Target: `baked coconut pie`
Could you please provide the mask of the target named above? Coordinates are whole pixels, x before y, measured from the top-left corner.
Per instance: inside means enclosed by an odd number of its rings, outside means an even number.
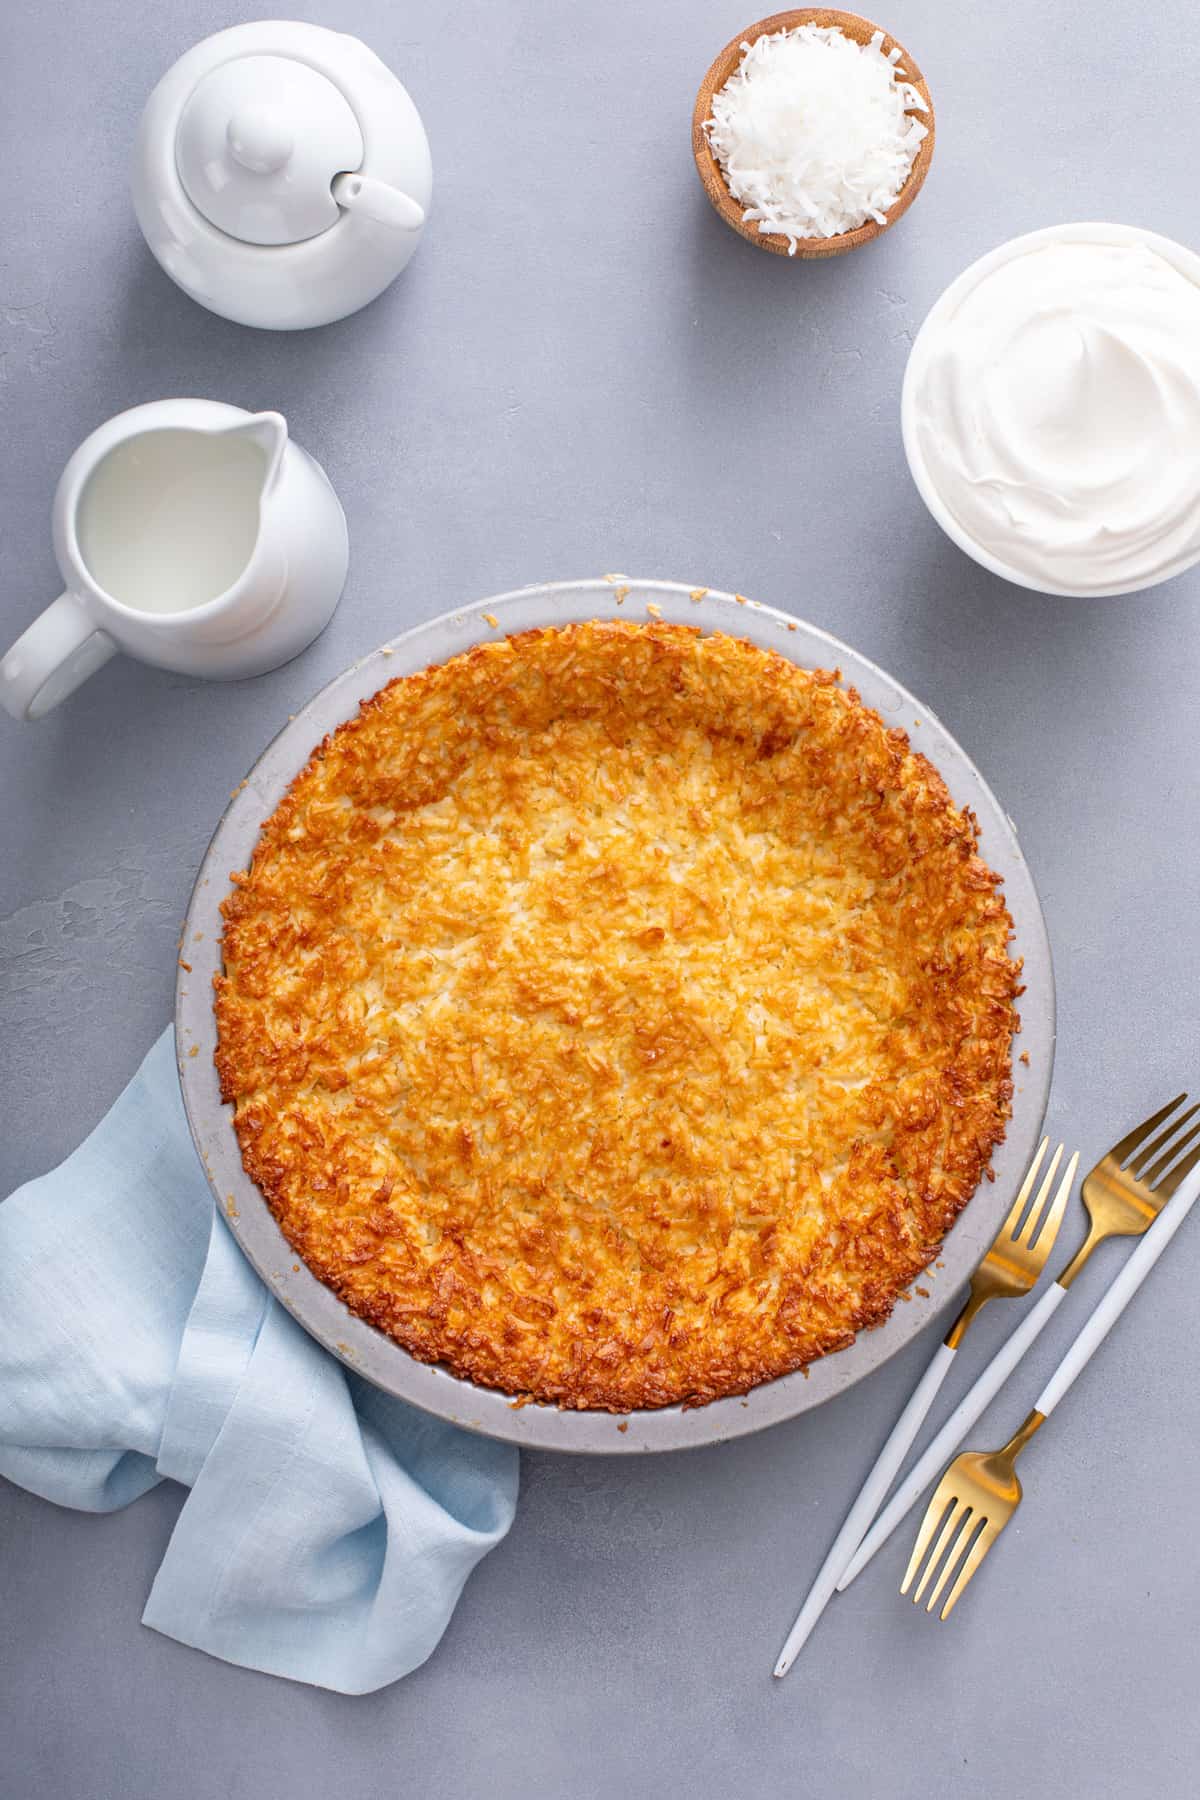
[[[224,909],[223,972],[217,979],[218,1069],[247,1169],[299,1257],[355,1312],[419,1358],[520,1399],[618,1411],[708,1402],[799,1369],[884,1320],[975,1191],[1008,1120],[1019,973],[998,878],[979,858],[975,818],[956,808],[935,768],[836,678],[735,638],[659,621],[579,623],[491,642],[386,686],[319,746],[269,820]]]

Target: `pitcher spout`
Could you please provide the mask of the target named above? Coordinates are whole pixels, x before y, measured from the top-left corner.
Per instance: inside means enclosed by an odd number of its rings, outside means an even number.
[[[261,491],[264,496],[270,490],[279,472],[288,440],[287,422],[280,413],[267,411],[254,415],[244,422],[230,428],[224,435],[230,438],[239,438],[255,443],[263,453],[265,460]]]

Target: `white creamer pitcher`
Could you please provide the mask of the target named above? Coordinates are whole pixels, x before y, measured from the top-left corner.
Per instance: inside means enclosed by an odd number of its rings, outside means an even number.
[[[41,614],[0,661],[0,701],[16,718],[37,718],[53,708],[118,650],[158,667],[203,677],[234,679],[260,674],[293,658],[319,634],[337,606],[349,561],[344,512],[321,467],[289,438],[285,419],[276,412],[250,414],[237,407],[202,399],[174,399],[143,405],[117,416],[96,430],[70,458],[58,485],[53,508],[53,538],[66,591]]]

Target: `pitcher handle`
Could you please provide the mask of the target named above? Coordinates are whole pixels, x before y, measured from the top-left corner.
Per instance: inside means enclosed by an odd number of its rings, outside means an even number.
[[[38,719],[64,699],[113,655],[117,646],[105,632],[97,628],[76,594],[68,590],[44,610],[10,648],[0,663],[0,702],[11,715],[20,719]]]

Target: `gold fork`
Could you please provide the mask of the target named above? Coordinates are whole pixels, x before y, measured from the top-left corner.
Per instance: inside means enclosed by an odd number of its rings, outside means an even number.
[[[1066,1297],[1066,1293],[1100,1243],[1113,1236],[1140,1234],[1151,1224],[1168,1196],[1166,1186],[1133,1179],[1145,1171],[1157,1148],[1192,1118],[1199,1106],[1176,1118],[1154,1144],[1149,1141],[1156,1129],[1173,1115],[1188,1096],[1181,1095],[1133,1130],[1100,1161],[1084,1181],[1082,1191],[1090,1222],[1084,1242],[1063,1273],[1046,1287],[925,1449],[864,1537],[836,1585],[841,1592],[854,1581],[938,1475]],[[1133,1159],[1137,1165],[1122,1173],[1121,1165]]]
[[[1058,1144],[1037,1196],[1023,1225],[1021,1219],[1049,1140],[1043,1139],[1003,1226],[971,1278],[969,1296],[944,1338],[944,1349],[955,1351],[981,1308],[996,1297],[1021,1298],[1034,1287],[1054,1246],[1078,1165],[1078,1152],[1074,1152],[1049,1212],[1042,1216],[1065,1146]]]
[[[886,1493],[946,1377],[964,1335],[980,1309],[995,1297],[1020,1298],[1033,1288],[1055,1243],[1078,1165],[1078,1153],[1072,1154],[1065,1174],[1051,1201],[1051,1195],[1064,1146],[1056,1148],[1035,1199],[1024,1216],[1049,1142],[1043,1139],[1003,1225],[972,1277],[968,1298],[903,1410],[844,1521],[785,1642],[773,1672],[778,1679],[786,1675],[831,1598],[836,1585]]]
[[[1200,1163],[1200,1123],[1180,1135],[1200,1106],[1173,1117],[1187,1096],[1182,1094],[1116,1145],[1086,1178],[1083,1191],[1092,1223],[1085,1243],[1059,1281],[1067,1287],[1097,1244],[1109,1235],[1145,1234],[1075,1340],[1020,1428],[1000,1450],[992,1453],[968,1452],[958,1456],[943,1476],[925,1514],[901,1588],[906,1594],[923,1563],[925,1567],[912,1598],[918,1604],[936,1573],[925,1611],[932,1613],[953,1575],[953,1583],[939,1617],[945,1620],[1020,1503],[1023,1492],[1014,1467],[1018,1456],[1074,1382],[1182,1223],[1200,1191],[1200,1182],[1163,1216],[1163,1207]],[[1157,1138],[1150,1135],[1169,1119]]]

